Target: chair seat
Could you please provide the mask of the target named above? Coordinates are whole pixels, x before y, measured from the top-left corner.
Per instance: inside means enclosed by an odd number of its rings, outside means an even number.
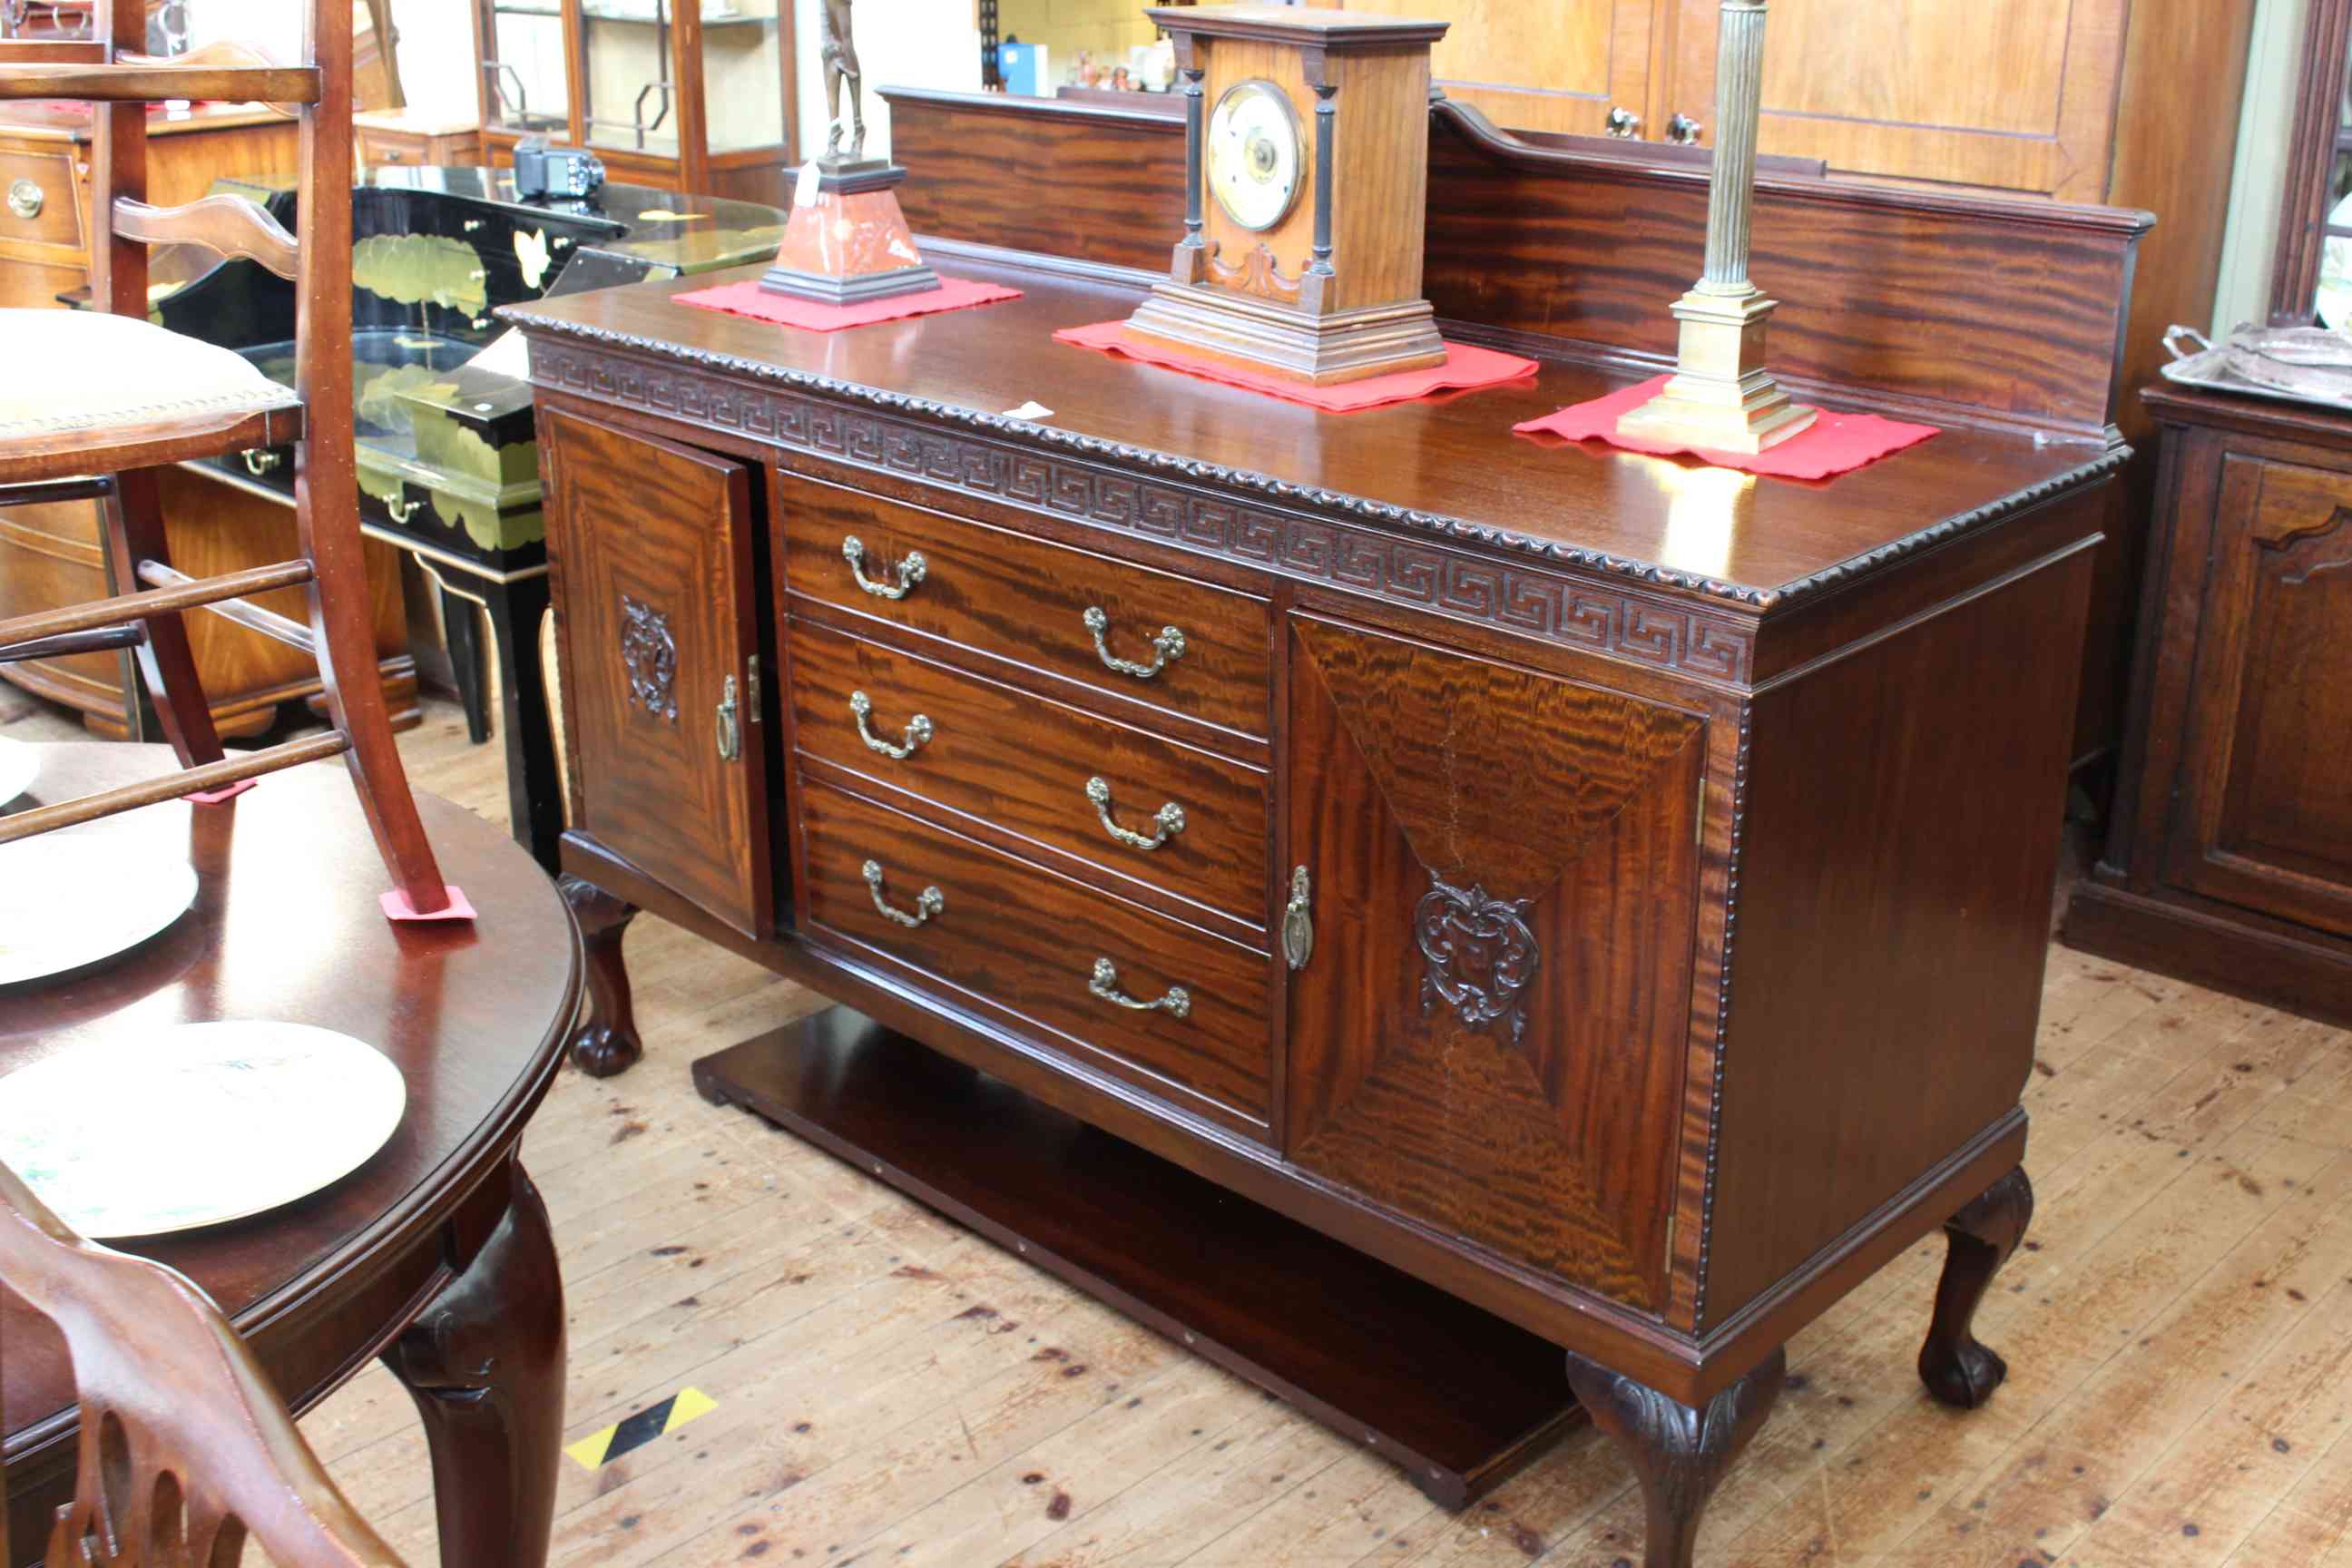
[[[95,311],[52,309],[0,309],[0,357],[27,372],[0,379],[0,483],[37,479],[69,472],[109,472],[290,440],[299,434],[301,402],[292,390],[272,381],[236,353],[178,334],[142,320]]]

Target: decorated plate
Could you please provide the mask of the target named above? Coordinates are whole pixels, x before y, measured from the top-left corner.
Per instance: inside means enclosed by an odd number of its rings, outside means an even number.
[[[71,831],[0,846],[0,986],[65,973],[110,958],[151,939],[178,920],[195,900],[197,875],[186,861],[161,858],[144,835]]]
[[[96,1240],[160,1235],[227,1222],[276,1209],[320,1191],[361,1167],[389,1141],[405,1111],[405,1086],[399,1069],[380,1052],[358,1039],[314,1026],[279,1022],[220,1022],[181,1026],[79,1048],[0,1079],[0,1162],[7,1164],[68,1225]]]
[[[39,752],[34,745],[0,736],[0,806],[5,806],[31,786],[39,771]]]

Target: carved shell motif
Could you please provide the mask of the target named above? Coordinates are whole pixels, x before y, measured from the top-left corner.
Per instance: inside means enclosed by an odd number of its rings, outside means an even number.
[[[676,721],[677,709],[674,687],[677,659],[676,647],[665,616],[625,593],[621,597],[623,617],[620,637],[620,651],[628,678],[629,698],[656,718]]]
[[[1532,900],[1508,901],[1491,898],[1479,884],[1465,891],[1447,885],[1433,870],[1431,889],[1415,906],[1414,929],[1426,965],[1420,994],[1425,1015],[1442,999],[1465,1026],[1475,1029],[1507,1018],[1512,1044],[1518,1044],[1526,1026],[1519,998],[1540,967],[1540,954],[1524,916]]]

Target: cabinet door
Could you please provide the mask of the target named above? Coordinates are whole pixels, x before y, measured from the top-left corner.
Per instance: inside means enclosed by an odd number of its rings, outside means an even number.
[[[1672,1161],[1679,1136],[1696,893],[1696,828],[1706,726],[1699,716],[1568,680],[1303,615],[1291,622],[1290,856],[1307,878],[1313,951],[1290,978],[1285,1150],[1294,1163],[1435,1227],[1643,1310],[1663,1310]]]
[[[1503,128],[1599,135],[1604,132],[1612,107],[1642,114],[1650,72],[1654,0],[1559,0],[1538,5],[1524,0],[1349,0],[1351,9],[1448,21],[1449,32],[1433,47],[1432,61],[1434,82],[1451,98],[1473,105]]]
[[[755,680],[751,486],[746,465],[559,410],[541,414],[550,549],[562,645],[563,704],[577,813],[572,826],[748,935],[764,935],[770,922],[763,749]]]
[[[1931,0],[1773,0],[1767,27],[1760,151],[1826,160],[1832,172],[1984,186],[2095,203],[2106,195],[2109,144],[2129,0],[2053,0],[2041,4],[1952,4]],[[1712,144],[1718,0],[1664,0],[1676,8],[1671,59],[1655,111],[1701,120]]]
[[[2195,667],[2195,685],[2168,854],[2168,879],[2200,893],[2342,934],[2352,934],[2352,475],[2232,455],[2224,464]]]

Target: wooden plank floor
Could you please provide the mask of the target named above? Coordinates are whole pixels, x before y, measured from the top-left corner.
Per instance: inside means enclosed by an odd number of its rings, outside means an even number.
[[[1120,1568],[1632,1568],[1642,1512],[1628,1468],[1592,1434],[1572,1436],[1465,1516],[1438,1512],[1391,1467],[828,1158],[690,1092],[689,1060],[820,1005],[797,988],[645,916],[627,938],[648,1058],[619,1080],[563,1075],[525,1142],[562,1248],[572,1326],[568,1435],[582,1437],[691,1385],[717,1408],[596,1472],[565,1460],[556,1561],[680,1568],[724,1563]],[[1787,1396],[1710,1512],[1702,1564],[2352,1568],[2352,1045],[2345,1032],[2053,948],[2030,1104],[2037,1223],[1981,1314],[1980,1330],[2014,1370],[1988,1409],[1963,1416],[1929,1403],[1912,1373],[1941,1246],[1915,1248],[1792,1343]],[[305,1422],[335,1474],[415,1564],[436,1563],[425,1448],[404,1393],[372,1369]],[[499,752],[467,746],[453,707],[439,701],[403,745],[418,784],[502,818]],[[73,732],[0,688],[0,731],[29,739]]]

